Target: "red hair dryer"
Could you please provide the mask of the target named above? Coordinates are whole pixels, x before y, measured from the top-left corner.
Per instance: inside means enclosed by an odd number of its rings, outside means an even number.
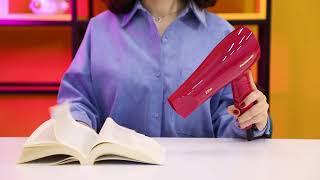
[[[231,82],[232,86],[234,102],[235,107],[240,110],[240,115],[242,114],[252,107],[254,103],[250,104],[245,108],[240,108],[240,105],[248,94],[249,95],[256,88],[251,84],[249,71],[251,66],[260,58],[260,46],[252,31],[251,31],[246,27],[241,27],[236,29],[224,38],[210,53],[201,64],[193,73],[168,99],[169,102],[172,107],[178,114],[184,118],[188,116],[198,107],[222,88]],[[247,137],[249,141],[253,138],[253,127],[249,127],[247,130]]]

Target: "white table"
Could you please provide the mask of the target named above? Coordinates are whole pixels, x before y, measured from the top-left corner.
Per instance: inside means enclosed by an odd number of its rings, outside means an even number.
[[[213,179],[222,180],[226,179],[239,180],[261,179],[276,180],[320,180],[320,140],[279,140],[273,139],[248,142],[243,140],[227,139],[191,139],[163,138],[157,139],[167,150],[167,160],[164,166],[123,163],[107,163],[90,166],[81,166],[76,164],[57,166],[48,166],[36,164],[15,165],[20,154],[22,145],[26,138],[0,138],[0,180],[17,180],[21,179],[44,180],[58,179],[79,180],[85,179],[98,180],[125,179],[140,180],[144,179],[149,180],[164,180],[171,179],[176,180],[199,179]]]

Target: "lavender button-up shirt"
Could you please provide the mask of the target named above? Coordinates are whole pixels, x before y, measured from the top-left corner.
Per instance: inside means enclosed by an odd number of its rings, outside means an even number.
[[[230,85],[222,89],[210,99],[203,104],[186,119],[182,119],[169,105],[167,99],[170,94],[175,91],[200,64],[209,53],[233,28],[228,22],[205,10],[201,10],[193,3],[189,3],[173,23],[169,26],[161,37],[149,12],[138,1],[131,12],[125,15],[116,15],[107,11],[91,19],[80,47],[73,61],[61,81],[58,97],[58,103],[68,100],[71,104],[71,113],[74,118],[87,124],[99,132],[107,116],[111,117],[119,124],[149,136],[184,137],[246,137],[245,130],[240,129],[237,125],[235,118],[227,113],[227,106],[233,104],[232,91]],[[264,131],[255,130],[254,135],[259,136],[270,133],[270,119]]]

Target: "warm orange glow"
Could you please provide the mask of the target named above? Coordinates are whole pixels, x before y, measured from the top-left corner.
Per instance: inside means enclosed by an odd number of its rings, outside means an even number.
[[[273,0],[271,63],[271,113],[274,125],[274,138],[320,138],[318,105],[320,101],[320,94],[316,92],[320,87],[320,82],[317,78],[320,64],[317,52],[320,52],[317,35],[320,28],[318,8],[320,5],[320,1],[310,1],[306,2],[283,0],[279,1]],[[1,55],[0,68],[0,82],[22,81],[29,82],[58,82],[71,60],[71,29],[67,27],[54,27],[36,26],[34,27],[0,27],[0,50]],[[0,94],[0,136],[27,136],[42,122],[49,118],[48,107],[55,104],[55,95]],[[217,6],[209,9],[225,18],[234,20],[246,18],[265,19],[265,0],[219,0]],[[32,13],[28,8],[29,1],[11,0],[10,13]],[[88,5],[86,0],[78,0],[78,12],[80,19],[85,19],[88,15]],[[94,15],[106,10],[105,6],[101,0],[94,0]],[[257,68],[255,65],[252,70],[256,81],[257,79]],[[257,35],[258,31],[257,26],[249,26]],[[29,14],[24,18],[43,18],[39,16],[35,17]],[[68,15],[56,19],[71,18]]]
[[[61,27],[39,27],[35,28],[31,27],[21,27],[17,28],[11,27],[0,27],[1,41],[0,45],[1,53],[0,78],[0,82],[59,82],[62,76],[62,74],[68,66],[71,61],[71,43],[70,36],[71,32],[69,28]]]
[[[268,0],[236,0],[238,1],[232,0],[226,0],[222,1],[218,1],[216,6],[209,8],[209,11],[217,13],[217,14],[225,19],[230,20],[257,20],[266,19],[266,1]]]
[[[320,94],[317,92],[320,87],[320,82],[318,78],[320,62],[318,56],[318,52],[320,52],[319,39],[319,33],[320,23],[318,23],[320,16],[318,9],[320,2],[315,0],[306,2],[285,0],[277,1],[273,0],[273,12],[271,60],[271,110],[274,121],[274,135],[278,138],[320,138],[320,123],[318,115],[320,111],[318,107],[320,100]]]
[[[21,94],[19,95],[0,95],[0,136],[27,136],[31,134],[39,125],[50,117],[49,115],[48,108],[56,103],[56,95],[33,95]]]

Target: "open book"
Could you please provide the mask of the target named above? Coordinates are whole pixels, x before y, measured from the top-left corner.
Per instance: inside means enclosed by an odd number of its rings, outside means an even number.
[[[70,111],[69,103],[63,103],[63,104],[55,106],[51,108],[51,119],[45,122],[33,132],[24,145],[22,153],[20,158],[19,163],[23,163],[40,159],[45,159],[45,157],[51,157],[57,155],[61,155],[62,158],[54,158],[54,162],[50,161],[51,164],[63,164],[78,161],[83,165],[91,165],[98,161],[109,160],[122,160],[154,164],[162,164],[164,161],[164,149],[153,139],[138,133],[133,130],[123,127],[115,123],[112,118],[107,118],[99,134],[98,134],[92,129],[75,121],[72,117]]]

